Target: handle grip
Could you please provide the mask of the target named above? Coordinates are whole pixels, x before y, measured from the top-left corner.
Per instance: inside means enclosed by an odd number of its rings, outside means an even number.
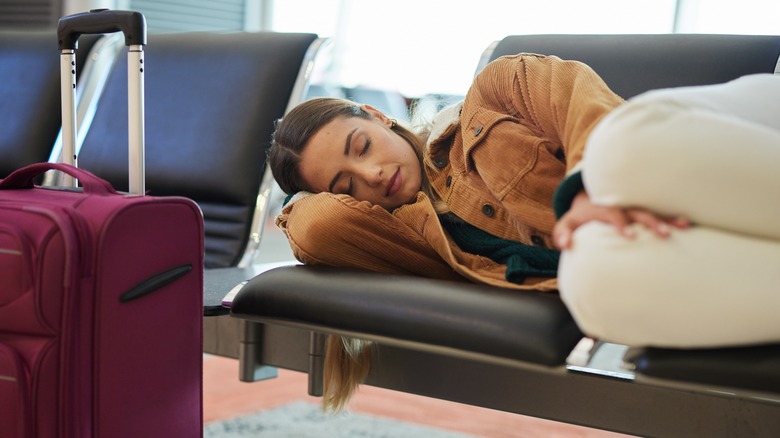
[[[82,184],[84,193],[99,195],[105,195],[117,193],[111,184],[107,181],[85,170],[63,163],[42,162],[29,165],[18,169],[13,172],[4,179],[0,180],[0,190],[13,189],[23,189],[34,188],[34,178],[50,170],[58,170],[67,174],[79,180]]]
[[[126,46],[137,45],[146,45],[147,35],[145,16],[138,11],[131,11],[96,9],[89,12],[70,15],[59,19],[57,32],[59,44],[59,50],[70,49],[76,50],[78,39],[82,34],[97,34],[112,33],[120,31],[124,33]]]

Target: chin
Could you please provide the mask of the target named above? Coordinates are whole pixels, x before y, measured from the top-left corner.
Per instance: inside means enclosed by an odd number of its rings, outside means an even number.
[[[404,204],[411,204],[415,202],[417,198],[417,194],[420,193],[416,191],[408,198]]]

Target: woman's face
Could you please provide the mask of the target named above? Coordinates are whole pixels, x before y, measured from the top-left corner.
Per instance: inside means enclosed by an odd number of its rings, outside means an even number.
[[[306,183],[316,192],[330,192],[338,194],[348,194],[361,201],[367,201],[391,210],[413,201],[422,184],[421,166],[414,149],[407,141],[390,129],[391,121],[379,111],[365,104],[362,108],[373,115],[372,120],[356,117],[338,117],[325,125],[309,139],[301,155],[300,172]]]

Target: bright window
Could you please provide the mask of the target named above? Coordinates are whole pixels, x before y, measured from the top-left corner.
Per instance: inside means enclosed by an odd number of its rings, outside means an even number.
[[[327,70],[329,81],[350,87],[359,86],[398,90],[406,96],[413,97],[429,93],[464,94],[470,82],[481,53],[491,42],[509,34],[530,33],[668,33],[672,28],[675,1],[671,0],[570,0],[551,1],[485,0],[462,2],[438,0],[351,1],[347,0],[285,0],[274,3],[273,29],[280,31],[309,31],[334,39],[332,61]]]
[[[407,97],[418,97],[427,93],[464,94],[470,83],[481,53],[491,42],[510,34],[570,34],[669,33],[673,32],[702,33],[779,34],[780,0],[593,0],[472,0],[455,2],[450,0],[401,0],[387,1],[365,0],[278,0],[274,3],[273,30],[314,32],[333,38],[332,53],[323,69],[324,81],[348,87],[361,86],[399,91]]]
[[[746,34],[761,35],[777,35],[780,31],[780,3],[776,0],[682,0],[681,4],[679,22],[677,28],[677,32],[692,33]]]

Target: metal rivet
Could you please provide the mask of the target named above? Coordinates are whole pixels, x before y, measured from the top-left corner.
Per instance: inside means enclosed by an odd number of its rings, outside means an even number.
[[[488,217],[492,217],[493,216],[495,212],[494,208],[491,204],[487,203],[482,206],[482,213]]]

